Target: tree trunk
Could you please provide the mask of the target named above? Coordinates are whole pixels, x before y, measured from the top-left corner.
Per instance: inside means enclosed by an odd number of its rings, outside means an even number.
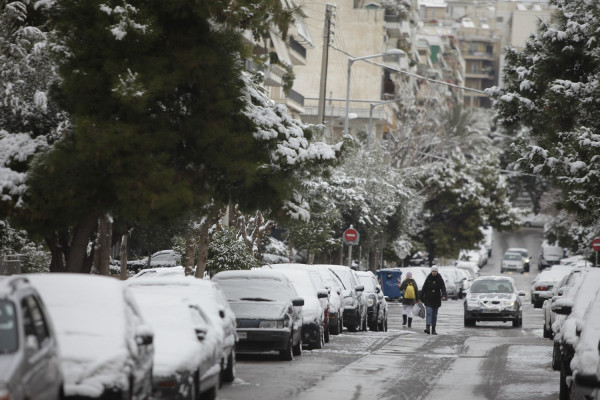
[[[87,250],[90,239],[98,221],[98,215],[94,213],[81,219],[75,227],[73,231],[72,240],[66,258],[66,272],[83,273],[89,273],[91,270],[91,261],[93,258],[93,252],[89,255],[87,254]]]
[[[338,264],[341,265],[345,265],[343,261],[344,255],[344,246],[343,243],[340,247],[339,251]]]
[[[293,250],[294,249],[293,244],[291,239],[289,239],[288,242],[288,257],[290,261],[290,263],[294,263]]]
[[[128,276],[127,271],[127,251],[128,237],[128,233],[124,233],[122,237],[120,248],[120,279],[122,280],[126,280]]]
[[[368,266],[368,270],[369,270],[375,273],[375,272],[378,268],[377,267],[377,260],[376,260],[378,252],[371,250],[368,255],[368,261],[369,265]],[[382,266],[381,266],[382,268],[384,267]]]
[[[45,241],[47,245],[50,250],[51,256],[50,268],[50,272],[64,272],[66,271],[64,259],[63,254],[63,250],[60,245],[57,237],[54,235],[51,237],[46,237]]]
[[[110,250],[112,239],[112,223],[107,215],[104,215],[99,219],[97,245],[94,254],[94,266],[100,275],[110,275],[110,271],[109,267],[110,263]]]
[[[210,219],[206,218],[200,225],[198,243],[198,263],[196,268],[195,277],[202,279],[206,270],[207,260],[208,256],[209,236],[208,232],[210,223]]]
[[[196,248],[195,243],[195,233],[192,229],[188,234],[186,238],[186,247],[185,254],[186,254],[184,262],[184,270],[186,276],[190,275],[194,275],[194,270],[195,252]]]

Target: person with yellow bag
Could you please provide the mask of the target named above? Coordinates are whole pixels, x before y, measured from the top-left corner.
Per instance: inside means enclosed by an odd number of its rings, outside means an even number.
[[[418,289],[416,281],[412,277],[412,272],[408,271],[404,280],[400,285],[399,289],[402,294],[402,314],[403,322],[402,326],[407,326],[410,328],[412,324],[413,315],[412,311],[413,307],[417,302],[418,296]]]

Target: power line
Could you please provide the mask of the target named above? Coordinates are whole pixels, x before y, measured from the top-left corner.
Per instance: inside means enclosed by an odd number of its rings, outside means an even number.
[[[423,76],[406,71],[373,61],[369,60],[363,60],[367,63],[389,69],[399,73],[412,77],[428,81],[433,83],[437,83],[458,89],[475,92],[481,94],[488,96],[484,91],[472,88],[457,85],[443,81],[425,77]],[[336,47],[331,45],[332,48],[344,54],[349,57],[356,58],[347,52]]]

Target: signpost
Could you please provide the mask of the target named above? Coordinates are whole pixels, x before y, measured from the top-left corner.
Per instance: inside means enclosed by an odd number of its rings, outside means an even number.
[[[595,260],[594,267],[597,267],[598,265],[598,253],[600,250],[600,238],[594,238],[596,239],[592,240],[591,245],[592,250],[594,250],[596,254],[595,255]]]
[[[353,266],[352,265],[352,246],[354,245],[358,245],[359,241],[359,235],[358,231],[354,229],[352,225],[349,228],[344,231],[343,236],[343,240],[345,244],[349,245],[348,258],[349,267]]]

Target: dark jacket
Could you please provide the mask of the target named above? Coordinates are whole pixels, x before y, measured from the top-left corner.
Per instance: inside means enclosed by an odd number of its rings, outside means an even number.
[[[441,305],[442,297],[447,298],[447,294],[444,281],[439,272],[435,277],[431,272],[426,279],[424,284],[421,290],[420,299],[426,306],[434,308],[439,308]]]
[[[415,298],[413,299],[407,299],[403,298],[402,300],[402,304],[405,305],[413,305],[417,303],[417,299],[419,299],[419,292],[417,284],[414,279],[410,278],[406,278],[401,284],[399,288],[399,289],[403,294],[407,287],[408,283],[412,283],[415,293]]]

